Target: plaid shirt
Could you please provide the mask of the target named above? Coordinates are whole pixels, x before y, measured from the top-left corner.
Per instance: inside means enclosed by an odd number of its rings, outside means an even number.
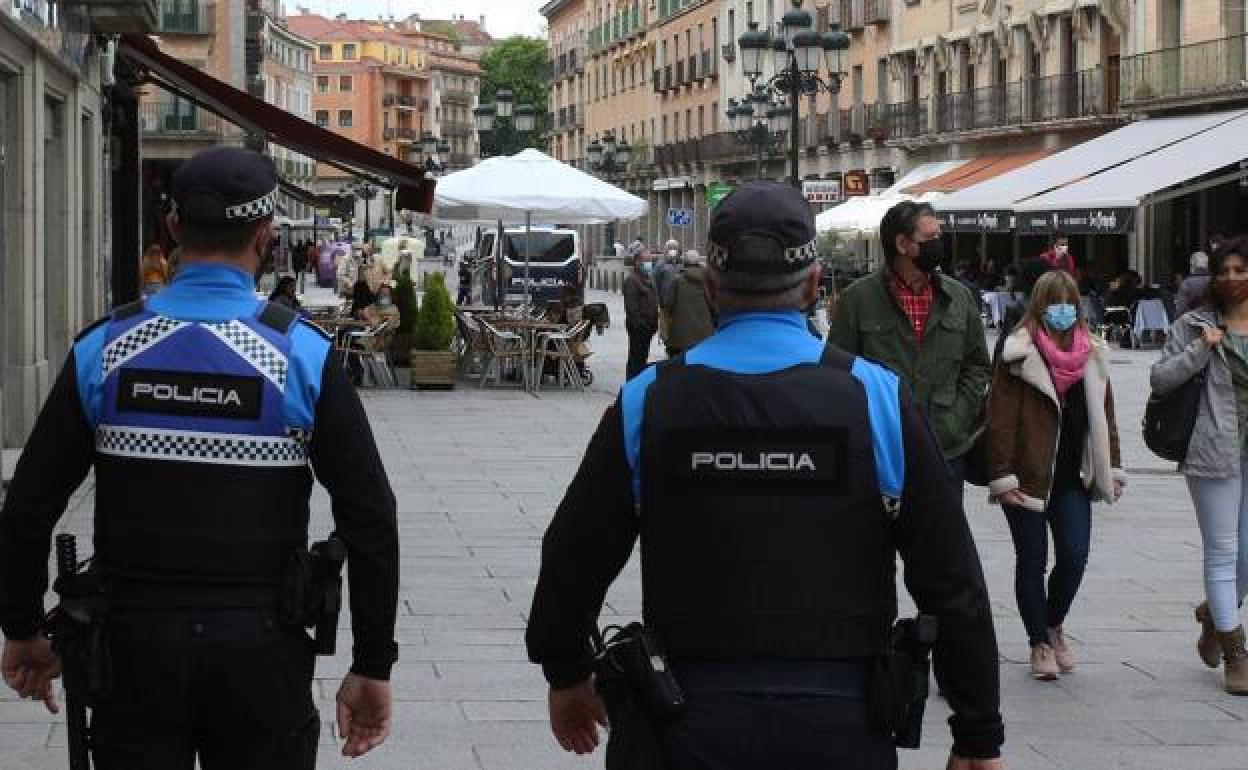
[[[921,289],[915,291],[903,281],[894,273],[890,273],[889,286],[894,296],[911,323],[916,344],[921,348],[933,298],[933,289],[931,280],[926,280]]]

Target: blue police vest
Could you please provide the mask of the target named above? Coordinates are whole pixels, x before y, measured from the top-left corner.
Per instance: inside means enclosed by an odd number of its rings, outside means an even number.
[[[127,583],[200,591],[206,586],[272,585],[279,581],[293,550],[306,544],[312,479],[308,453],[322,374],[332,344],[286,308],[256,300],[246,273],[225,267],[187,266],[171,286],[144,304],[130,304],[81,336],[74,346],[80,396],[96,444],[95,556],[103,571]]]
[[[181,321],[144,308],[110,321],[101,360],[103,398],[95,434],[98,453],[121,457],[273,468],[305,466],[307,461],[306,430],[288,428],[282,416],[291,347],[289,328],[295,318],[287,317],[285,326],[260,320],[276,306],[265,304],[254,317],[212,322]]]
[[[694,349],[626,385],[622,399],[625,437],[639,502],[644,617],[675,657],[687,659],[841,659],[870,657],[882,651],[896,608],[893,547],[889,528],[905,480],[898,379],[887,370],[823,345],[804,331],[799,314],[751,314],[728,321],[726,329]]]

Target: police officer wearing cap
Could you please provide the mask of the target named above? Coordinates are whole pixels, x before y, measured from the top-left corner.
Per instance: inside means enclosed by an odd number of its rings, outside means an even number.
[[[0,515],[0,627],[4,631],[3,672],[7,685],[58,710],[52,683],[61,667],[42,632],[50,537],[73,492],[94,468],[94,560],[111,607],[103,638],[111,687],[93,709],[90,740],[95,766],[101,770],[189,770],[197,763],[203,770],[301,769],[315,766],[320,722],[310,691],[315,656],[304,628],[283,623],[277,608],[291,555],[307,551],[312,473],[329,492],[338,536],[345,541],[354,643],[352,665],[337,694],[337,720],[345,756],[359,756],[384,741],[390,726],[389,674],[398,652],[393,636],[399,583],[395,502],[362,406],[324,335],[286,308],[257,299],[252,277],[271,240],[278,179],[271,159],[250,151],[215,147],[188,160],[173,174],[170,230],[182,246],[181,265],[171,285],[144,302],[123,306],[79,335],[29,438]]]
[[[808,332],[801,310],[816,298],[821,278],[812,210],[799,193],[787,185],[757,181],[738,188],[715,209],[710,229],[708,287],[719,312],[718,332],[673,360],[648,368],[626,384],[603,418],[544,538],[541,568],[527,631],[528,651],[550,682],[550,719],[556,739],[568,752],[589,753],[596,747],[606,712],[592,684],[591,638],[604,597],[640,538],[643,620],[669,654],[671,668],[688,699],[684,715],[658,728],[662,752],[671,770],[775,767],[787,770],[896,768],[893,742],[867,716],[868,669],[886,647],[886,634],[897,614],[895,552],[905,561],[905,582],[920,611],[938,616],[941,633],[933,657],[953,714],[950,769],[998,770],[1003,739],[995,636],[980,563],[961,505],[932,432],[891,371],[823,344]]]

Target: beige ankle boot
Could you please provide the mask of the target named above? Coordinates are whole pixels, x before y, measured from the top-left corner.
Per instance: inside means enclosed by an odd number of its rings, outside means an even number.
[[[1205,665],[1211,668],[1217,668],[1221,662],[1221,652],[1210,610],[1207,602],[1203,602],[1195,609],[1195,618],[1201,625],[1201,632],[1197,644],[1198,654]]]
[[[1055,659],[1061,673],[1070,673],[1075,668],[1075,658],[1061,627],[1048,629],[1050,645],[1053,650]]]
[[[1235,695],[1248,695],[1248,651],[1245,647],[1245,634],[1242,624],[1232,631],[1226,632],[1216,632],[1216,636],[1222,651],[1225,663],[1225,688],[1228,693]]]

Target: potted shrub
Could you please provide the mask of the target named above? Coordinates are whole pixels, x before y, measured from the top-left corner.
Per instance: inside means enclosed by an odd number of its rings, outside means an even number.
[[[410,350],[413,346],[414,333],[419,309],[415,286],[411,278],[410,268],[400,270],[394,291],[394,301],[400,316],[399,325],[392,339],[389,354],[395,367],[405,367],[409,365]]]
[[[409,358],[411,381],[411,387],[432,386],[454,387],[457,370],[456,354],[450,349],[455,333],[452,302],[442,272],[426,274],[424,298],[417,315]]]

